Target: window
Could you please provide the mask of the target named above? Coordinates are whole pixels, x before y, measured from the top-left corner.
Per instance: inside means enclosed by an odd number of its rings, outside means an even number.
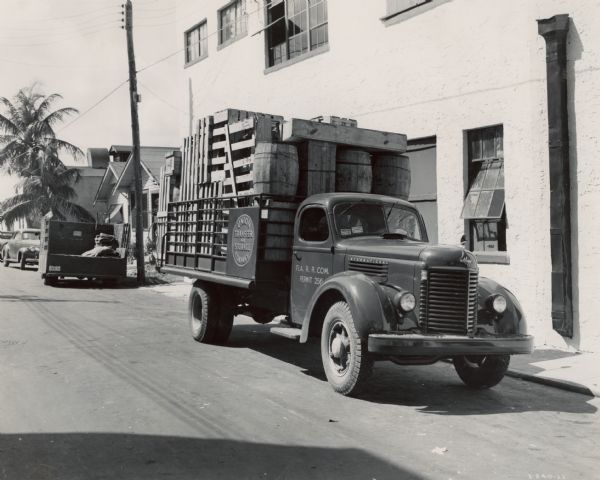
[[[502,125],[474,130],[467,132],[468,154],[468,176],[469,188],[461,215],[468,223],[468,232],[470,239],[470,249],[474,251],[487,252],[506,251],[506,224],[504,178],[503,132]]]
[[[267,6],[267,19],[266,38],[268,54],[267,63],[269,68],[308,53],[328,44],[328,17],[326,0],[273,0]]]
[[[388,25],[392,25],[407,19],[426,12],[452,0],[387,0],[386,7],[387,5],[386,15],[380,19]]]
[[[207,24],[205,20],[199,24],[185,32],[185,63],[186,65],[194,63],[207,56]]]
[[[247,33],[247,23],[246,0],[236,0],[218,11],[219,39],[219,45],[228,44],[237,39],[243,36]]]
[[[315,242],[321,242],[326,241],[329,237],[329,230],[325,211],[321,208],[308,208],[303,213],[301,218],[299,231],[301,240]]]

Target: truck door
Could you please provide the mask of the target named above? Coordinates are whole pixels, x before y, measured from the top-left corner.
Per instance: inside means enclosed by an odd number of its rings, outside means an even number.
[[[300,324],[304,322],[307,306],[315,291],[328,277],[332,275],[333,259],[332,247],[333,239],[325,209],[320,206],[308,205],[300,213],[296,228],[292,262],[291,314],[293,323]]]

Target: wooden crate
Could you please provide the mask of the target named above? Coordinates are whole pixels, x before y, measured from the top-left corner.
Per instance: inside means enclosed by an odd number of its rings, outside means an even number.
[[[305,197],[315,194],[331,192],[335,191],[336,159],[336,144],[329,142],[314,140],[310,140],[298,144],[299,174],[298,195]]]

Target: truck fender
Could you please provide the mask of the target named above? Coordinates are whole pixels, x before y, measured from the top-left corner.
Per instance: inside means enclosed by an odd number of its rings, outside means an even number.
[[[322,323],[327,312],[333,303],[346,300],[352,313],[357,331],[361,338],[367,338],[369,333],[383,330],[384,317],[394,314],[388,307],[389,301],[379,285],[372,279],[364,274],[357,272],[342,272],[328,278],[314,293],[309,304],[305,318],[302,324],[300,343],[308,341],[309,334],[320,334]]]
[[[523,309],[514,294],[509,290],[494,280],[484,277],[479,277],[478,300],[478,319],[485,321],[498,316],[490,312],[487,301],[491,295],[498,294],[502,294],[507,299],[507,307],[505,312],[493,322],[496,333],[527,335],[527,325],[525,315]]]

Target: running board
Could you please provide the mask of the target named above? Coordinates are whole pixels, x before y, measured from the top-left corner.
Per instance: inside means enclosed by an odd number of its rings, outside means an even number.
[[[301,335],[301,328],[285,327],[272,327],[270,330],[271,333],[287,338],[294,340],[299,340]]]

